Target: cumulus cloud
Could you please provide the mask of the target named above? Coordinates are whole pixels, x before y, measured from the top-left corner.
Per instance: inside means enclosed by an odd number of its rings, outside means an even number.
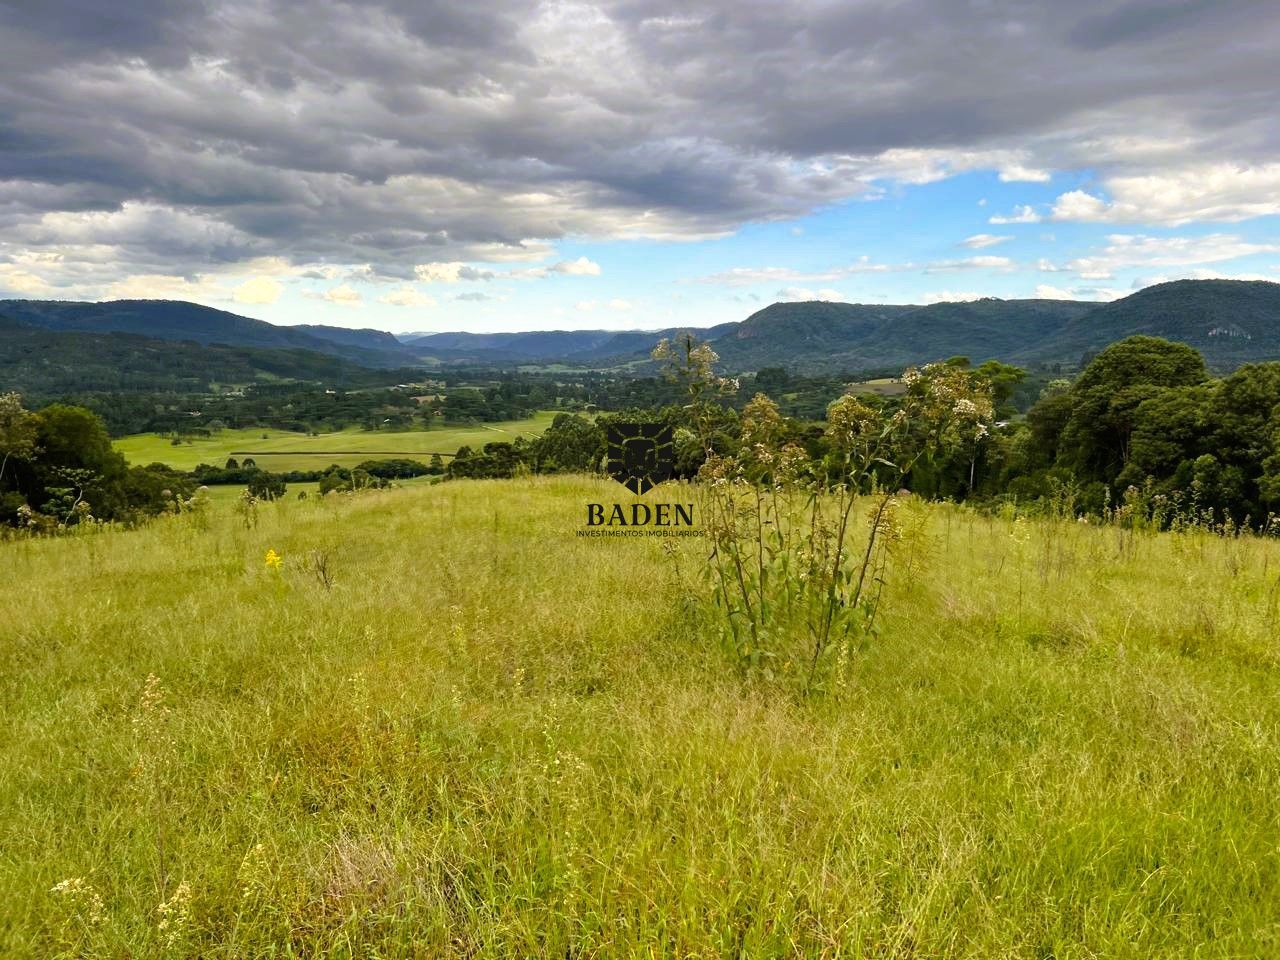
[[[464,263],[456,262],[438,262],[419,264],[414,267],[414,274],[419,281],[427,283],[443,283],[450,284],[466,281],[486,281],[494,278],[494,272],[476,268]]]
[[[993,225],[1037,223],[1041,221],[1041,216],[1030,205],[1022,205],[1015,208],[1011,214],[1005,215],[994,215],[987,221]]]
[[[886,195],[895,184],[926,183],[972,170],[993,170],[1006,182],[1044,183],[1051,170],[1091,169],[1100,184],[1054,205],[1055,218],[1158,223],[1240,219],[1280,210],[1280,129],[1273,120],[1273,63],[1280,9],[1246,0],[1001,5],[983,13],[947,0],[903,0],[890,6],[798,0],[784,5],[711,0],[478,1],[464,6],[404,0],[221,0],[216,5],[137,0],[98,17],[70,0],[48,0],[0,8],[0,232],[11,284],[47,283],[61,293],[97,290],[133,277],[136,288],[175,286],[153,279],[221,275],[252,260],[275,255],[294,267],[367,264],[380,282],[456,282],[417,267],[508,263],[550,274],[595,275],[539,266],[564,237],[690,239],[725,235],[750,222],[793,219],[838,201]],[[1037,211],[1026,205],[992,223],[1036,223]],[[19,266],[19,257],[53,252],[61,261]]]
[[[801,287],[788,287],[777,290],[776,299],[780,301],[789,302],[823,301],[832,302],[848,302],[848,298],[838,291],[827,288],[815,290]]]
[[[574,276],[599,276],[602,272],[599,264],[592,261],[583,255],[574,260],[557,262],[548,268],[548,272]]]
[[[1048,171],[1026,167],[1018,164],[1014,164],[999,171],[999,179],[1003,182],[1047,182],[1052,178]]]
[[[456,283],[465,281],[516,280],[546,279],[555,276],[599,276],[602,272],[600,265],[584,256],[571,260],[559,261],[549,265],[498,271],[480,268],[460,262],[440,262],[420,264],[413,269],[418,280],[430,283]]]
[[[0,263],[0,289],[22,297],[39,297],[46,294],[52,289],[49,283],[39,276],[29,271],[12,264],[6,264]]]
[[[343,306],[354,306],[362,303],[362,297],[360,293],[349,285],[343,284],[325,290],[321,296],[325,301]]]
[[[984,233],[980,233],[971,236],[962,241],[959,245],[974,249],[981,249],[993,246],[1009,241],[1013,237],[1006,235],[996,235]]]
[[[429,295],[423,293],[411,285],[405,284],[386,293],[378,298],[379,303],[400,307],[429,308],[437,305],[437,301]]]
[[[1201,165],[1179,171],[1139,176],[1117,176],[1106,179],[1105,186],[1110,200],[1078,190],[1062,194],[1054,204],[1052,219],[1066,221],[1133,223],[1155,223],[1176,226],[1195,221],[1238,221],[1255,217],[1280,214],[1280,162],[1241,168],[1231,164]]]
[[[922,304],[931,304],[945,302],[968,302],[982,299],[988,295],[979,292],[942,290],[925,294],[921,299]]]
[[[1280,244],[1254,243],[1232,234],[1215,234],[1199,237],[1157,237],[1142,235],[1112,234],[1102,249],[1068,262],[1065,267],[1086,279],[1108,279],[1118,270],[1134,268],[1184,266],[1225,261],[1256,254],[1279,252]]]
[[[893,265],[872,262],[865,254],[854,263],[826,270],[812,271],[801,271],[793,268],[772,266],[756,267],[739,267],[696,278],[697,283],[726,286],[745,286],[760,283],[790,282],[794,283],[811,282],[829,282],[861,274],[874,274],[909,269],[911,264]]]
[[[251,304],[270,304],[275,302],[280,296],[283,291],[283,285],[278,281],[269,277],[254,277],[236,287],[233,294],[233,300],[238,303]]]
[[[204,276],[193,278],[163,274],[134,274],[113,282],[106,286],[103,299],[176,299],[206,302],[215,302],[229,299],[227,292],[211,278]]]
[[[1126,291],[1114,288],[1090,286],[1075,286],[1067,288],[1044,284],[1040,284],[1035,287],[1033,299],[1111,301],[1127,295],[1131,291]]]
[[[1015,266],[1014,261],[1007,257],[991,255],[979,255],[962,259],[933,262],[925,266],[925,273],[931,273],[981,269],[998,270],[1010,270]]]

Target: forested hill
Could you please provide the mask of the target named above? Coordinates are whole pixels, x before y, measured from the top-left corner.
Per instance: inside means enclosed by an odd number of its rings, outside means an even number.
[[[1108,304],[1065,300],[1003,300],[994,298],[923,305],[854,304],[826,302],[775,303],[742,320],[696,331],[715,344],[725,372],[736,374],[779,365],[799,374],[890,370],[955,355],[967,355],[977,362],[992,358],[1025,365],[1057,364],[1072,368],[1107,345],[1138,333],[1190,344],[1202,353],[1212,369],[1226,372],[1246,362],[1280,358],[1280,284],[1261,281],[1187,280],[1155,285]],[[381,331],[318,326],[282,327],[193,304],[169,301],[119,301],[104,303],[0,300],[0,314],[50,331],[134,334],[171,341],[192,341],[236,347],[301,349],[339,356],[365,366],[562,364],[643,369],[652,345],[675,329],[640,331],[533,331],[514,333],[455,332],[398,338]]]
[[[342,358],[310,350],[249,347],[167,340],[113,332],[53,331],[23,323],[0,314],[0,392],[15,390],[29,397],[56,397],[69,392],[93,391],[108,392],[154,391],[174,393],[203,393],[211,383],[242,384],[275,380],[295,380],[349,387],[388,382],[400,374],[409,379],[415,371],[367,367]]]
[[[1206,280],[1182,280],[1152,286],[1119,300],[1098,306],[1064,325],[1053,338],[1010,356],[1014,358],[1077,357],[1137,333],[1193,345],[1213,368],[1230,369],[1247,362],[1280,358],[1280,284],[1262,281]]]
[[[393,336],[382,331],[360,330],[318,326],[286,327],[189,302],[161,300],[125,300],[98,302],[21,300],[0,300],[0,316],[51,331],[104,334],[123,333],[158,339],[240,347],[305,350],[336,355],[369,366],[406,364],[414,359]]]
[[[1188,280],[1155,285],[1108,304],[1075,301],[985,299],[969,302],[948,302],[919,307],[811,302],[774,304],[752,315],[715,343],[717,352],[732,370],[780,364],[798,370],[895,368],[952,355],[966,355],[977,361],[993,358],[1025,364],[1056,363],[1072,366],[1109,344],[1135,334],[1156,336],[1197,347],[1213,369],[1229,370],[1247,362],[1280,358],[1280,284],[1262,281]]]

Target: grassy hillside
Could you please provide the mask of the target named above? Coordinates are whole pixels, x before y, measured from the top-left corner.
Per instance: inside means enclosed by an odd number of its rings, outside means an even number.
[[[219,430],[207,438],[194,438],[175,447],[167,436],[151,433],[120,438],[114,445],[132,464],[161,463],[186,471],[201,463],[222,466],[231,455],[239,459],[249,455],[264,469],[279,471],[321,469],[333,463],[349,467],[367,459],[386,459],[378,454],[428,460],[433,453],[450,454],[465,445],[477,449],[492,441],[512,441],[518,436],[529,438],[540,435],[550,424],[556,412],[545,411],[527,419],[485,424],[451,426],[424,431],[366,431],[356,428],[313,436],[285,430],[252,428]]]
[[[860,656],[855,682],[831,699],[800,701],[737,676],[708,636],[694,583],[701,545],[684,543],[678,569],[658,542],[576,539],[585,501],[617,498],[620,488],[603,480],[545,479],[441,485],[265,506],[251,529],[229,509],[160,522],[141,531],[2,544],[0,804],[0,953],[7,957],[91,956],[578,957],[1272,957],[1280,943],[1276,590],[1280,544],[1185,534],[1136,537],[1078,524],[1005,523],[947,507],[908,506],[905,520],[926,530],[890,587],[881,633]],[[327,554],[332,589],[312,574],[312,551]],[[263,563],[268,548],[284,555],[279,571]]]

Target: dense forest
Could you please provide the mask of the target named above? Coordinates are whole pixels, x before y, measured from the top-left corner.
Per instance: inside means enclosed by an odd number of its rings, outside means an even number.
[[[738,380],[713,375],[710,345],[692,346],[717,384],[715,405],[688,403],[688,374],[625,379],[598,373],[566,379],[545,375],[474,373],[446,383],[342,392],[306,384],[258,384],[235,395],[203,397],[198,412],[159,403],[154,396],[87,395],[81,405],[55,403],[30,413],[17,394],[6,394],[0,423],[0,522],[73,524],[81,515],[125,521],[172,508],[199,483],[245,483],[271,495],[268,473],[251,464],[212,464],[188,476],[158,466],[130,468],[112,448],[103,411],[117,428],[163,424],[176,433],[265,424],[307,432],[356,425],[369,429],[430,429],[433,424],[515,419],[539,409],[562,409],[542,437],[461,449],[450,463],[375,462],[282,479],[327,479],[327,489],[345,489],[433,472],[456,478],[510,477],[520,472],[599,471],[604,451],[604,429],[612,419],[664,419],[677,431],[677,475],[695,479],[710,456],[734,456],[743,444],[743,415],[752,403],[767,402],[778,418],[777,442],[802,452],[810,481],[821,485],[832,448],[832,412],[854,401],[871,421],[888,423],[911,403],[918,384],[940,377],[984,411],[972,437],[920,460],[894,481],[923,496],[1099,516],[1121,512],[1162,525],[1191,521],[1229,528],[1266,526],[1280,501],[1280,362],[1250,364],[1216,378],[1192,346],[1138,335],[1106,347],[1072,381],[990,360],[976,366],[963,356],[909,370],[878,391],[837,377],[797,376],[775,367]]]
[[[1280,499],[1280,362],[1249,364],[1224,377],[1211,378],[1200,354],[1189,346],[1137,335],[1105,348],[1073,382],[1061,378],[1046,383],[1024,417],[1015,417],[1014,399],[1028,379],[1023,369],[992,361],[973,368],[963,356],[924,367],[925,379],[944,369],[987,411],[971,438],[919,463],[901,481],[906,488],[924,496],[1097,516],[1120,512],[1159,524],[1194,522],[1228,528],[1268,526]],[[516,470],[555,471],[599,462],[610,417],[654,416],[650,410],[596,417],[562,415],[536,444],[492,443],[477,451],[463,449],[449,467],[450,476],[475,477],[511,476]],[[831,452],[831,424],[789,415],[770,399],[780,418],[778,442],[803,451],[812,480],[822,482],[824,464]],[[669,405],[656,414],[676,428],[678,474],[697,477],[707,451],[697,439],[689,405]],[[715,406],[711,452],[733,456],[743,442],[740,409],[727,403]],[[855,399],[878,422],[889,422],[914,388],[901,395],[861,394]],[[758,379],[750,386],[786,390],[791,383],[780,370]]]

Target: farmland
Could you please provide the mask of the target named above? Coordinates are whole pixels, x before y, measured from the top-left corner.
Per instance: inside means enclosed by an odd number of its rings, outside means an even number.
[[[447,456],[463,446],[477,448],[494,441],[511,441],[520,435],[529,438],[542,434],[556,414],[547,410],[527,419],[484,424],[452,425],[429,430],[399,431],[367,431],[354,428],[314,436],[276,429],[230,429],[218,431],[207,437],[193,437],[175,445],[167,436],[152,433],[129,436],[115,441],[115,447],[133,464],[163,463],[178,469],[189,470],[202,463],[220,466],[229,458],[251,457],[264,469],[275,471],[323,469],[333,463],[349,467],[368,459],[405,458],[428,460],[434,452]]]
[[[261,505],[250,523],[226,503],[128,530],[1,542],[0,651],[5,656],[0,837],[0,955],[11,956],[204,956],[465,957],[568,956],[1271,957],[1280,949],[1278,618],[1279,543],[1267,538],[1148,532],[1048,520],[1010,522],[956,506],[904,502],[902,523],[917,531],[889,586],[879,630],[858,652],[849,685],[817,699],[737,669],[717,641],[700,576],[706,545],[578,539],[585,502],[617,499],[621,487],[584,476],[465,481]]]

